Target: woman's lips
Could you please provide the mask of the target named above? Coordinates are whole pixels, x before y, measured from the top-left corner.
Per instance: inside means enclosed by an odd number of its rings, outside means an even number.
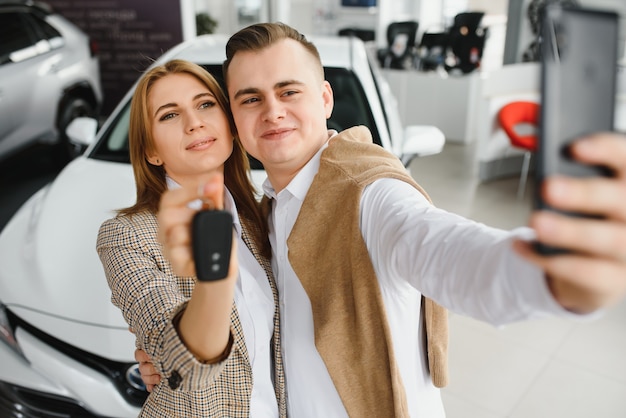
[[[203,150],[207,148],[213,143],[215,142],[215,138],[210,138],[206,139],[195,141],[186,147],[186,150]]]

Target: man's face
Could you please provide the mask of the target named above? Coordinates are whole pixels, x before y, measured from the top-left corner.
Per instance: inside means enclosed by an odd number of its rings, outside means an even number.
[[[297,173],[319,149],[328,138],[326,119],[331,115],[333,104],[332,91],[329,84],[325,81],[313,56],[294,40],[286,39],[260,51],[237,53],[232,60],[228,70],[228,91],[237,131],[246,150],[257,159],[262,162],[275,189],[281,191]]]

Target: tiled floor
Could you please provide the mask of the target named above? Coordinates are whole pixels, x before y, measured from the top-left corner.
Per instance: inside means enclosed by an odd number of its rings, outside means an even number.
[[[626,418],[626,302],[608,311],[601,319],[590,322],[575,322],[557,318],[511,325],[501,329],[467,318],[456,315],[451,315],[450,385],[442,391],[448,418],[579,418]],[[427,191],[438,206],[490,225],[508,229],[525,224],[530,210],[531,189],[527,189],[524,200],[516,200],[517,177],[482,184],[477,180],[473,145],[447,144],[442,154],[413,160],[410,173]]]

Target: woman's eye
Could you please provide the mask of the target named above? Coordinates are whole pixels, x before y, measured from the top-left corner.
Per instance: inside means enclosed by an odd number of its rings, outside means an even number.
[[[159,121],[162,121],[170,119],[176,116],[176,114],[174,113],[167,113],[163,115],[159,118]]]
[[[201,109],[211,108],[215,106],[216,104],[216,102],[212,101],[206,101],[208,102],[203,102],[200,106]]]

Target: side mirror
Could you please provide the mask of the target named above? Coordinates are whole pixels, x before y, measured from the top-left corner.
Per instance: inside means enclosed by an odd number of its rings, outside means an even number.
[[[80,146],[85,147],[91,144],[94,140],[97,132],[98,122],[96,119],[88,117],[77,117],[66,127],[66,134],[71,142]]]
[[[442,131],[435,126],[425,125],[413,125],[405,127],[404,138],[402,148],[401,160],[406,168],[414,158],[420,156],[425,156],[440,153],[443,149],[445,142],[445,137]]]

